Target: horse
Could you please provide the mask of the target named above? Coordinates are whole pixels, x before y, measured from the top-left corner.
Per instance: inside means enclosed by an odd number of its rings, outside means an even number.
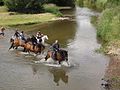
[[[41,37],[42,41],[41,43],[44,45],[45,45],[45,40],[48,40],[48,36],[46,35],[45,35]],[[36,38],[38,43],[39,43],[39,39],[37,38]]]
[[[45,40],[48,40],[48,36],[46,35],[45,35],[41,38],[42,40],[41,44],[42,43],[44,46],[45,44]]]
[[[57,50],[56,61],[58,61],[60,65],[62,61],[66,61],[68,63],[68,52],[65,50],[60,49],[58,52]],[[47,53],[46,58],[45,56],[45,60],[46,62],[48,58],[53,58],[51,59],[55,60],[55,56],[53,55],[53,51],[51,50],[50,49]],[[70,64],[68,64],[68,65],[69,65]]]
[[[10,45],[9,51],[12,47],[14,49],[15,46],[17,48],[15,48],[16,50],[19,46],[24,47],[25,46],[25,42],[24,42],[20,39],[16,39],[18,38],[14,39],[12,38],[11,37],[10,42],[12,42],[11,47]]]
[[[6,28],[2,27],[0,29],[0,35],[4,36],[4,33],[5,29]]]
[[[36,54],[40,53],[40,54],[44,52],[45,46],[40,44],[35,45],[34,49],[33,50],[33,45],[31,45],[31,42],[27,42],[24,47],[24,52],[28,52],[32,51]]]

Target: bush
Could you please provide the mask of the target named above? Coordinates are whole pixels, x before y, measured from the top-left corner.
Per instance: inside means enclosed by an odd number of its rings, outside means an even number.
[[[8,7],[9,11],[11,11],[23,13],[38,13],[43,12],[43,4],[44,4],[46,0],[21,0],[23,1],[19,0],[4,0],[5,5]]]
[[[106,8],[117,7],[115,6],[120,6],[120,0],[107,0],[106,4],[105,5]]]
[[[53,3],[59,6],[69,6],[74,7],[75,5],[75,0],[48,0],[48,3]]]
[[[59,10],[59,7],[54,4],[45,4],[44,7],[45,12],[49,12],[55,14],[57,16],[62,16],[62,14]]]
[[[119,10],[120,12],[120,7],[116,7],[116,8],[107,9],[104,11],[103,12],[101,16],[99,17],[97,31],[98,36],[102,38],[104,40],[108,42],[115,40],[119,40],[120,38],[120,15]]]
[[[0,6],[4,5],[4,4],[3,0],[0,0]]]

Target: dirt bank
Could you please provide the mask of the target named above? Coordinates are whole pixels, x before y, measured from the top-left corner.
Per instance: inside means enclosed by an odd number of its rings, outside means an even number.
[[[120,48],[114,49],[116,48],[111,48],[107,54],[109,54],[111,58],[109,63],[108,68],[106,72],[105,79],[106,80],[108,85],[110,88],[109,90],[120,90]]]

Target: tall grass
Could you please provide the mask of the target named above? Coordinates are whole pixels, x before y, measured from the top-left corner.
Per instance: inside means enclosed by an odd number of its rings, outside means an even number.
[[[114,48],[120,48],[120,15],[119,10],[120,12],[120,6],[119,6],[115,8],[105,9],[102,13],[100,17],[99,16],[97,23],[98,21],[97,28],[97,33],[98,37],[99,37],[104,41],[106,42],[104,43],[103,46],[99,51],[101,52],[105,52],[109,51],[110,47],[112,46]]]
[[[97,35],[103,39],[103,40],[107,41],[109,41],[107,42],[117,39],[115,40],[120,39],[120,15],[119,10],[120,12],[120,7],[116,7],[116,8],[107,9],[103,11],[102,15],[99,17],[98,22],[97,28],[98,32],[97,30]]]
[[[59,11],[60,7],[59,7],[54,4],[46,4],[42,7],[44,7],[45,12],[47,12],[55,14],[57,16],[62,16],[62,13]]]

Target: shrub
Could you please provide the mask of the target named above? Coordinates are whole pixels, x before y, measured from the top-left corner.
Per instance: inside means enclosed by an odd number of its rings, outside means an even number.
[[[75,5],[75,0],[48,0],[48,3],[53,3],[59,6],[69,6],[74,7]]]
[[[120,15],[119,10],[120,12],[120,7],[115,7],[117,8],[113,8],[104,10],[102,14],[99,18],[98,23],[99,21],[97,29],[98,31],[97,32],[98,36],[102,38],[104,40],[108,42],[112,41],[113,40],[119,40],[120,38]]]
[[[62,16],[62,14],[59,10],[59,7],[54,4],[45,4],[44,7],[45,12],[49,12],[55,14],[57,16]]]
[[[8,7],[9,11],[13,11],[23,13],[38,13],[43,12],[43,4],[44,4],[46,0],[4,0],[5,5]]]
[[[4,5],[4,4],[3,0],[0,0],[0,6]]]

